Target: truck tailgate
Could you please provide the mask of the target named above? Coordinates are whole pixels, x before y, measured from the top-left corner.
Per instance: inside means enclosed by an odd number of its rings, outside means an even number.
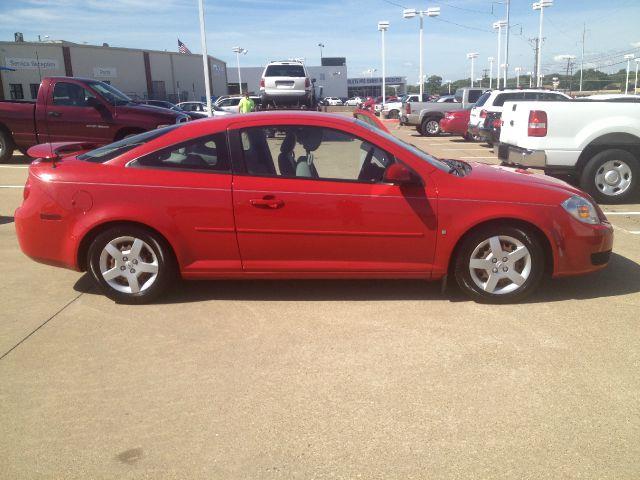
[[[505,102],[502,114],[502,123],[500,135],[500,142],[524,148],[531,148],[527,144],[528,137],[527,133],[530,108],[538,102]]]

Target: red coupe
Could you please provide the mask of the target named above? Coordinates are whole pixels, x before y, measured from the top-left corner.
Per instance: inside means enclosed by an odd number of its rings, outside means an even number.
[[[439,121],[441,132],[462,136],[466,140],[471,140],[472,138],[467,130],[470,118],[470,109],[450,111],[445,113],[443,118]]]
[[[559,180],[521,170],[433,157],[379,128],[353,118],[316,112],[266,112],[197,121],[158,129],[94,149],[84,144],[50,144],[33,147],[28,153],[38,159],[31,164],[23,202],[14,215],[21,250],[37,261],[82,271],[86,269],[108,297],[123,303],[145,303],[165,292],[174,278],[194,279],[235,278],[408,278],[437,280],[452,274],[463,291],[478,301],[510,302],[522,299],[537,287],[545,272],[555,277],[582,274],[603,268],[609,260],[613,238],[612,227],[591,197]]]

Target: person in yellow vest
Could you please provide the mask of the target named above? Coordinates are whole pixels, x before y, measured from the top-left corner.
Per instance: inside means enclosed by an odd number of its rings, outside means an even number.
[[[239,103],[239,113],[243,114],[253,112],[255,109],[255,104],[253,100],[249,97],[249,93],[245,92],[244,96]]]

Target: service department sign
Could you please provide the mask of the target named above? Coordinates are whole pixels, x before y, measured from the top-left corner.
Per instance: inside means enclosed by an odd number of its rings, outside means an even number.
[[[6,66],[17,69],[23,69],[34,70],[38,69],[43,70],[55,70],[59,69],[59,64],[58,60],[52,59],[23,58],[5,57],[5,62]]]
[[[94,67],[93,70],[93,74],[94,78],[116,78],[117,76],[117,69],[114,67]]]

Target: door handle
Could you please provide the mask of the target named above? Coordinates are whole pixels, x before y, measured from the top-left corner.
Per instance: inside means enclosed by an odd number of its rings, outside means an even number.
[[[252,199],[248,202],[253,206],[259,208],[267,208],[276,209],[280,208],[284,206],[284,202],[275,198],[275,196],[271,195],[267,195],[260,199]]]
[[[49,111],[48,114],[49,116],[54,117],[59,117],[63,115],[60,112],[56,111]]]

